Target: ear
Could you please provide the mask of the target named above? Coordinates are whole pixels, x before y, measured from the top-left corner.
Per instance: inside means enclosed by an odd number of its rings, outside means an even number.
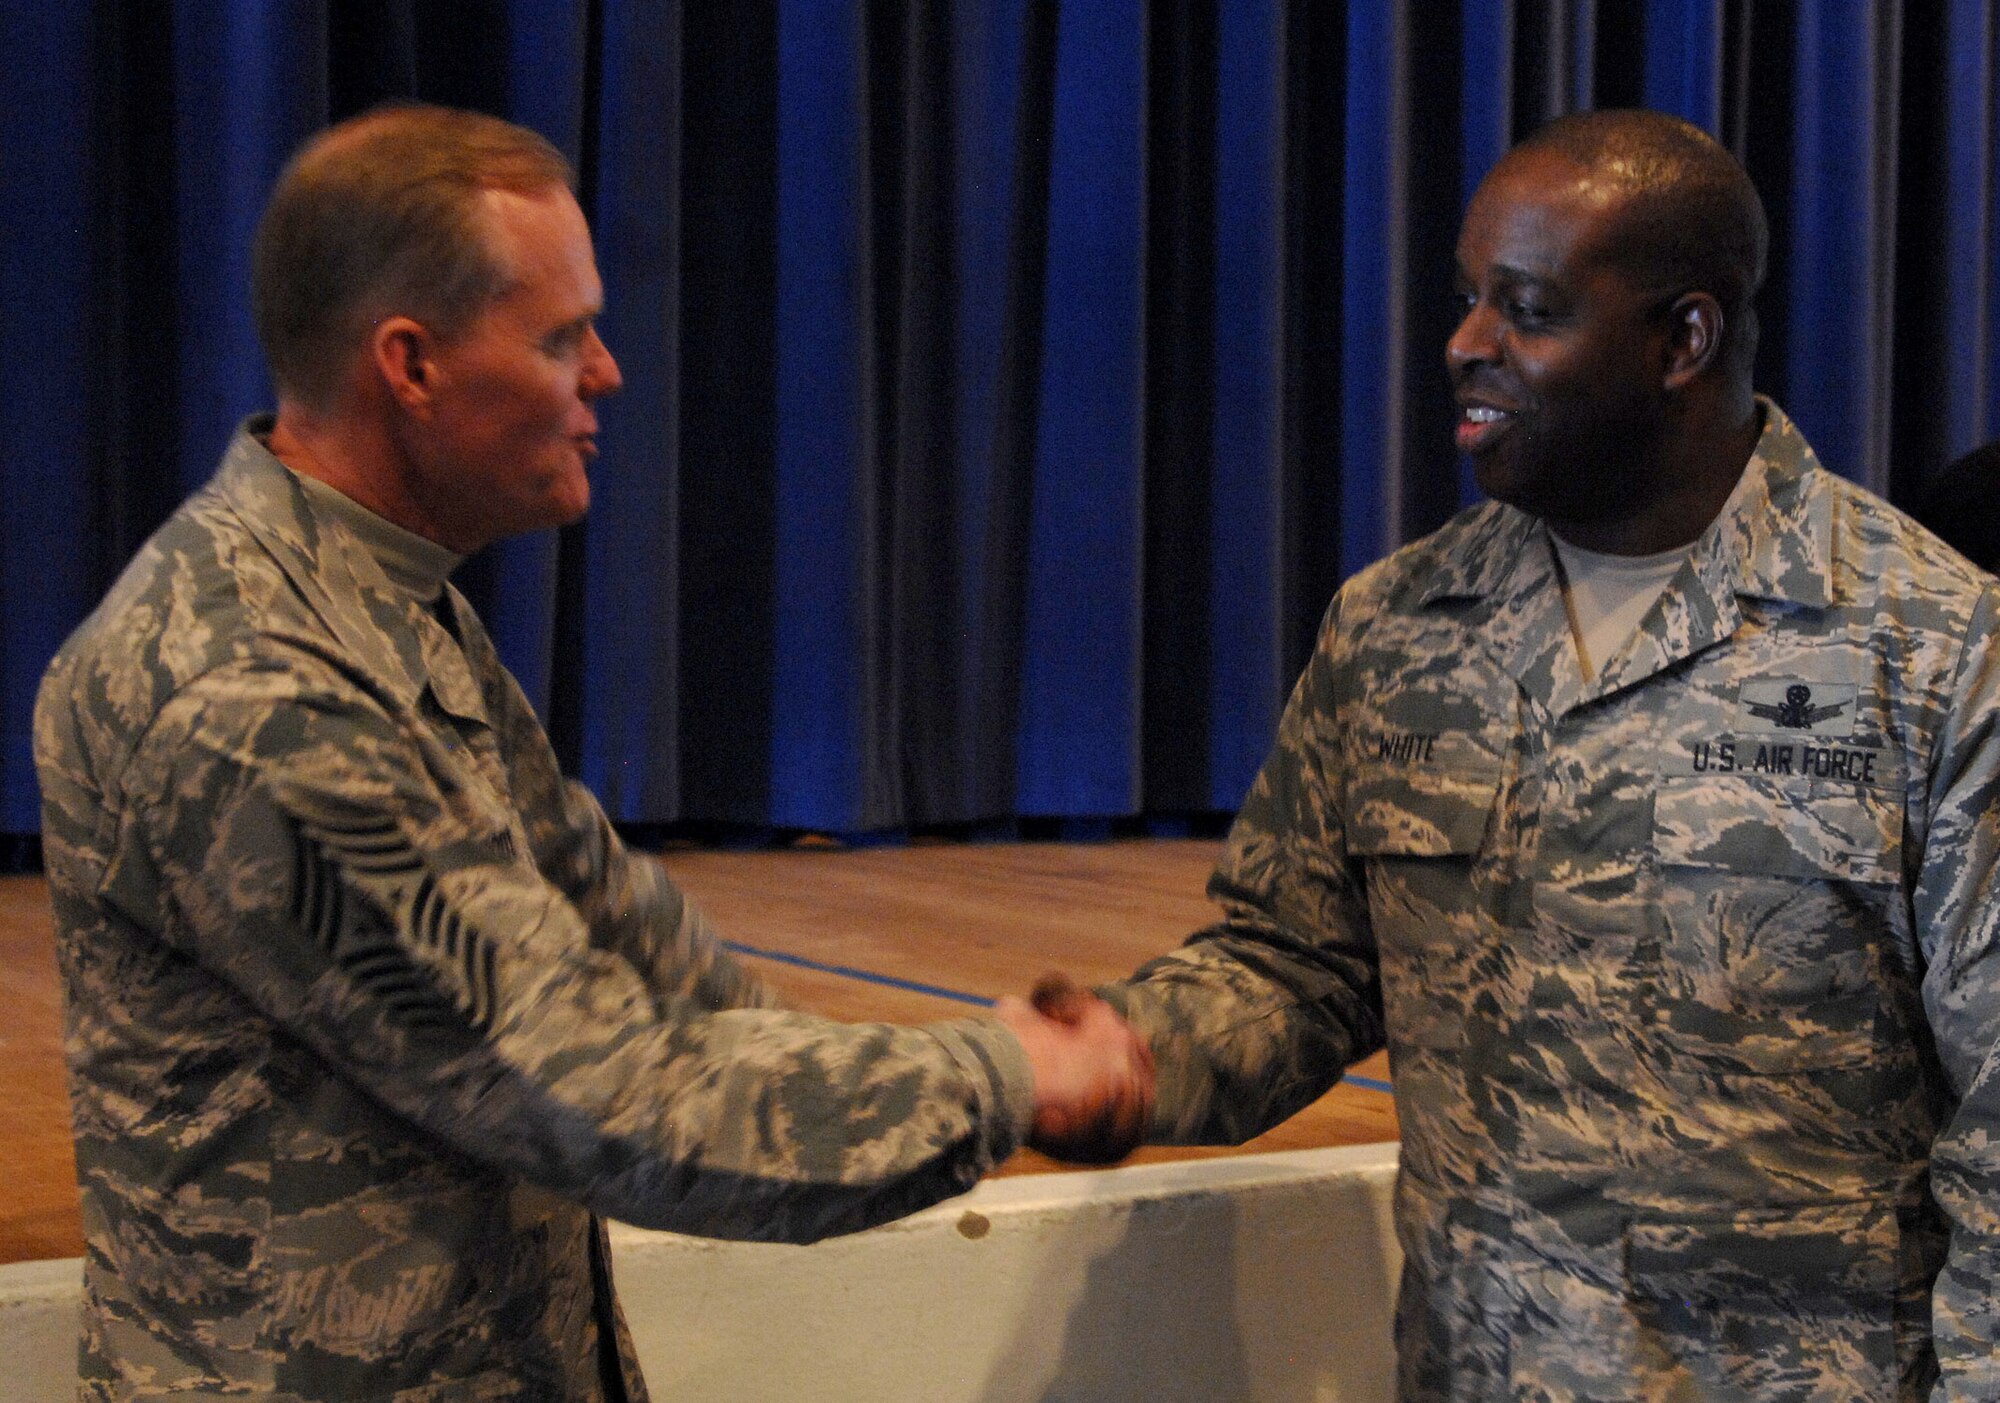
[[[429,328],[407,316],[381,318],[373,328],[369,343],[371,361],[374,371],[393,399],[410,414],[428,414],[438,390],[439,370],[436,338]]]
[[[1668,308],[1664,389],[1677,391],[1696,378],[1715,362],[1720,353],[1724,328],[1724,317],[1718,301],[1712,294],[1697,291],[1683,294]]]

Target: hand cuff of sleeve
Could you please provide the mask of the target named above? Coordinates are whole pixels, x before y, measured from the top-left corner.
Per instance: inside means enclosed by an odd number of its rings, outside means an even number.
[[[1024,1143],[1034,1124],[1034,1080],[1027,1054],[1013,1034],[991,1018],[965,1018],[928,1024],[926,1029],[939,1039],[982,1094],[980,1109],[993,1163],[998,1164]]]

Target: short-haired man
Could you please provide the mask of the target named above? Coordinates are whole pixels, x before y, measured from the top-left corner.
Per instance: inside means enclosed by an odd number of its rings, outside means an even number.
[[[1471,200],[1457,250],[1462,319],[1446,351],[1460,407],[1456,436],[1492,501],[1362,572],[1341,589],[1211,885],[1226,919],[1106,993],[1151,1040],[1159,1075],[1154,1136],[1170,1140],[1243,1138],[1304,1106],[1356,1058],[1388,1045],[1403,1136],[1396,1218],[1406,1260],[1397,1317],[1403,1400],[1994,1400],[2000,1396],[2000,734],[2000,588],[1895,510],[1819,468],[1795,426],[1749,388],[1765,222],[1754,189],[1730,155],[1691,125],[1651,112],[1605,112],[1564,119],[1506,155]]]
[[[1151,1084],[1142,1047],[1101,1003],[1060,1024],[1012,1002],[996,1021],[850,1026],[777,1010],[655,864],[627,853],[590,795],[561,777],[545,736],[448,574],[461,556],[505,535],[575,521],[587,507],[597,399],[619,387],[619,371],[593,326],[603,294],[566,163],[536,135],[479,114],[411,107],[371,113],[320,135],[286,169],[261,225],[254,260],[256,316],[280,396],[276,417],[246,423],[212,481],[155,535],[49,669],[35,718],[47,860],[57,919],[86,1237],[83,1394],[108,1399],[203,1393],[306,1399],[638,1399],[645,1395],[612,1293],[601,1215],[697,1233],[803,1241],[888,1219],[964,1189],[1033,1130],[1058,1142],[1076,1106],[1109,1099],[1139,1126]]]

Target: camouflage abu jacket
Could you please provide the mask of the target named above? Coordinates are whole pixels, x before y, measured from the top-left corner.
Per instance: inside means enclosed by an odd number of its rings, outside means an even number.
[[[707,1235],[804,1241],[888,1219],[964,1189],[1016,1145],[1032,1112],[1025,1054],[995,1023],[849,1026],[772,1009],[654,862],[628,855],[587,792],[562,780],[541,729],[464,600],[448,590],[437,617],[392,588],[349,530],[313,514],[296,482],[246,429],[212,482],[163,526],[48,671],[35,718],[47,862],[56,912],[86,1241],[83,1397],[126,1400],[193,1391],[279,1399],[580,1399],[644,1393],[612,1297],[599,1215]]]
[[[1109,992],[1150,1034],[1160,1067],[1156,1135],[1174,1140],[1243,1138],[1293,1112],[1386,1040],[1403,1134],[1397,1225],[1406,1256],[1398,1325],[1403,1400],[1955,1400],[2000,1400],[2000,892],[2000,589],[1898,513],[1823,470],[1786,416],[1770,404],[1748,480],[1626,647],[1583,684],[1544,527],[1510,507],[1478,506],[1343,587],[1210,887],[1227,919]]]

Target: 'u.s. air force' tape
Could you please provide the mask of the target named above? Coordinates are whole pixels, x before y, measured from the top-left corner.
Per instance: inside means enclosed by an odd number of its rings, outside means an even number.
[[[1696,739],[1687,743],[1685,753],[1670,757],[1663,773],[1678,776],[1750,776],[1777,779],[1811,779],[1849,783],[1870,788],[1898,788],[1904,781],[1891,752],[1869,746],[1822,743],[1809,737],[1787,738],[1764,734]]]

